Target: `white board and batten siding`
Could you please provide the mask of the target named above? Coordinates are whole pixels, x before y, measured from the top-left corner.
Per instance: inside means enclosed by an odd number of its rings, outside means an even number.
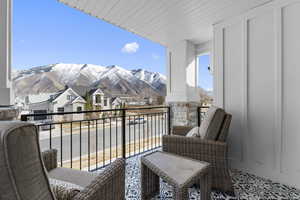
[[[242,15],[214,25],[214,39],[213,43],[214,53],[214,71],[215,79],[214,83],[216,104],[225,108],[233,117],[229,140],[229,154],[232,167],[241,168],[252,173],[300,188],[300,70],[300,0],[276,0],[248,12]]]

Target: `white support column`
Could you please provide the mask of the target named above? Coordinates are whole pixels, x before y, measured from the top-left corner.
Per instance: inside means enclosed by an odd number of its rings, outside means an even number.
[[[200,94],[197,85],[197,61],[196,46],[189,41],[185,40],[173,43],[168,46],[167,55],[167,75],[168,79],[167,84],[167,95],[166,99],[167,103],[171,106],[172,125],[196,125],[197,119],[197,108],[200,104]]]
[[[12,120],[16,118],[18,114],[18,110],[10,105],[14,104],[13,93],[11,86],[11,20],[12,0],[1,0],[0,3],[0,120]]]
[[[192,101],[196,102],[200,101],[200,96],[197,91],[198,91],[197,86],[197,73],[196,50],[196,46],[192,43],[186,40],[169,45],[167,52],[168,85],[167,92],[167,102],[183,102]]]
[[[12,1],[10,0],[1,0],[0,3],[0,106],[8,106],[13,104],[13,92],[11,86],[11,17]]]

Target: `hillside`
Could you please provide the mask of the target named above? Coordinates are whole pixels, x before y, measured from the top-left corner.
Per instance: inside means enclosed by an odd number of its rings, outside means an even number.
[[[164,96],[166,92],[166,77],[160,73],[147,71],[140,69],[130,71],[118,66],[110,66],[106,67],[102,66],[87,64],[67,64],[59,63],[61,64],[56,64],[30,68],[27,70],[17,70],[13,71],[13,85],[15,89],[15,95],[21,97],[30,94],[47,93],[59,91],[66,86],[88,90],[94,88],[100,88],[113,96],[124,95],[143,97]]]

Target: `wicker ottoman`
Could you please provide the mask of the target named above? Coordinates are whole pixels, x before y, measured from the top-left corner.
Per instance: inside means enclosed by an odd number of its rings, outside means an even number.
[[[174,192],[174,200],[184,200],[189,199],[188,188],[196,183],[200,183],[201,195],[201,200],[206,200],[210,199],[211,183],[210,163],[179,156],[177,155],[159,151],[147,155],[141,158],[141,196],[142,200],[150,199],[154,196],[159,192],[159,178],[161,178],[169,184],[173,186]]]

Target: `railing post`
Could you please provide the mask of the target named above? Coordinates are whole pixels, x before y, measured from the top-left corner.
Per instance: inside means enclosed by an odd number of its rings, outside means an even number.
[[[169,105],[168,110],[168,135],[171,135],[171,108]]]
[[[126,158],[126,136],[125,138],[126,134],[126,109],[122,109],[122,116],[121,114],[122,120],[122,126],[121,124],[122,128],[122,157],[125,158]]]
[[[21,115],[21,121],[28,121],[28,119],[26,115]]]
[[[198,121],[198,128],[200,126],[201,122],[201,107],[197,107],[197,111]]]

